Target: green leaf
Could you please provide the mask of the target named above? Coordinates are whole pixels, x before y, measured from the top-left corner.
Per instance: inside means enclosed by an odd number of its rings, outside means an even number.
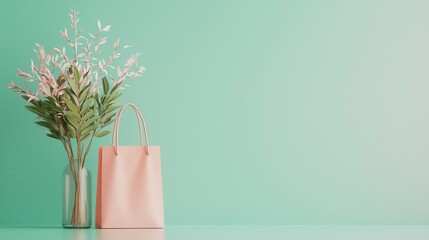
[[[69,137],[71,138],[75,138],[76,136],[76,131],[72,128],[68,129],[70,130],[68,133]]]
[[[122,106],[110,106],[106,109],[105,113],[109,113],[121,107]]]
[[[109,130],[106,130],[99,132],[96,134],[94,135],[99,138],[105,136],[109,134],[111,132]]]
[[[69,85],[74,93],[77,95],[79,94],[79,90],[77,85],[75,81],[74,80],[74,79],[68,77],[66,78]]]
[[[103,108],[99,111],[99,115],[101,115],[101,116],[105,114],[106,113],[111,112],[109,111],[108,111],[110,107],[112,107],[113,104],[105,104],[101,107]]]
[[[89,133],[85,135],[81,138],[81,141],[85,141],[91,134]]]
[[[79,113],[79,111],[78,107],[67,98],[64,98],[65,102],[67,106],[72,112]]]
[[[112,94],[120,87],[121,83],[116,83],[118,84],[115,84],[111,90],[110,94]]]
[[[76,104],[79,102],[76,96],[72,90],[69,89],[71,88],[67,88],[63,90],[67,93],[67,96],[71,97]]]
[[[39,122],[34,122],[39,125],[47,128],[50,129],[58,130],[58,127],[47,122],[43,121],[37,121]]]
[[[76,119],[72,117],[69,115],[65,114],[65,118],[64,118],[66,122],[70,125],[75,129],[78,130],[79,128],[79,124]]]
[[[58,122],[57,124],[55,117],[53,116],[56,116],[56,113],[52,113],[49,115],[45,115],[43,118],[43,120],[50,124],[54,129],[58,130]]]
[[[123,94],[118,92],[110,95],[106,95],[104,99],[102,96],[102,103],[106,106],[113,105],[116,101],[117,103],[118,98]]]
[[[88,93],[90,88],[90,84],[88,84],[80,91],[79,98],[82,99],[86,99]]]
[[[113,112],[106,114],[101,117],[101,122],[103,122],[103,123],[108,121],[109,119],[116,115],[116,112]]]
[[[38,106],[39,100],[32,100],[29,102],[36,106]],[[28,102],[29,97],[26,96],[26,95],[22,95],[20,96]]]
[[[109,102],[112,102],[118,99],[118,98],[123,94],[118,92],[116,93],[115,93],[111,95],[110,96]]]
[[[53,134],[48,133],[50,134],[46,134],[47,136],[55,139],[59,139],[61,138]]]
[[[65,131],[63,125],[59,125],[59,132],[61,136],[65,135]]]
[[[96,119],[95,115],[94,117],[93,115],[92,117],[85,121],[81,128],[84,129],[94,122]]]
[[[99,99],[99,95],[97,91],[95,94],[95,98],[98,108],[101,108],[101,104]]]
[[[50,112],[54,111],[58,113],[58,112],[62,112],[62,109],[56,105],[56,104],[55,100],[49,99],[48,97],[48,100],[44,101],[41,102],[41,105],[43,108],[48,110],[48,112]]]
[[[60,85],[64,83],[65,82],[65,78],[61,75],[60,74],[56,80],[57,84]]]
[[[56,102],[56,99],[50,96],[46,97],[46,98],[49,102],[54,103]]]
[[[103,128],[109,125],[115,121],[116,119],[112,117],[113,118],[108,119],[104,124],[103,122]]]
[[[84,102],[81,108],[81,113],[84,113],[88,111],[89,109],[89,107],[92,101],[92,98],[90,98],[85,101]]]
[[[75,65],[73,65],[73,74],[75,82],[78,83],[80,82],[80,76],[79,71]]]
[[[86,86],[88,82],[89,79],[87,77],[90,71],[86,71],[83,75],[82,77],[81,75],[81,86]]]
[[[80,121],[80,115],[78,113],[70,111],[64,111],[64,113],[68,118],[72,118],[77,121]]]
[[[58,136],[60,136],[60,133],[57,131],[52,129],[48,130],[52,133],[51,134]]]
[[[34,106],[25,106],[25,108],[26,108],[32,112],[40,116],[43,116],[44,112],[44,109],[40,107]]]
[[[94,112],[89,110],[90,111],[87,111],[81,119],[81,121],[85,121],[91,117],[94,116]]]
[[[109,91],[109,85],[108,81],[106,77],[103,77],[102,80],[103,85],[104,95],[107,95]]]
[[[86,78],[90,71],[87,71],[83,76],[83,78]]]
[[[95,124],[90,125],[88,128],[87,128],[82,131],[82,135],[84,135],[93,131],[97,128],[97,125]]]

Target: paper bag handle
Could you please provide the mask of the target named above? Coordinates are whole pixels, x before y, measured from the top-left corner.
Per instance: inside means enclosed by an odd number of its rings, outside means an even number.
[[[118,127],[119,127],[120,120],[122,113],[126,107],[130,107],[133,108],[136,114],[138,122],[139,127],[140,141],[140,145],[144,146],[143,145],[142,138],[142,126],[140,125],[143,125],[144,135],[145,135],[146,149],[146,154],[149,155],[149,143],[147,133],[146,125],[143,116],[139,110],[134,104],[128,103],[127,102],[120,110],[118,114],[114,125],[114,129],[112,135],[112,146],[114,146],[114,150],[116,155],[118,155],[118,148],[119,134],[118,136],[119,131]]]

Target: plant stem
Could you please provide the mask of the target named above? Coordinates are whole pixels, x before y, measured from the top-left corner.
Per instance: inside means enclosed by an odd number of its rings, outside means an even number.
[[[77,184],[75,184],[75,188],[74,201],[72,215],[72,222],[73,226],[78,226],[78,221],[80,217],[80,207],[79,209],[80,203],[79,205],[80,199],[80,180],[79,178]]]
[[[77,182],[77,178],[76,173],[74,169],[74,160],[66,144],[64,139],[61,139],[61,141],[65,149],[69,159],[70,168],[71,168],[74,181],[75,185]]]
[[[77,151],[77,155],[78,165],[80,169],[82,165],[81,164],[81,148],[80,139],[78,135],[76,138]]]
[[[83,166],[86,160],[86,158],[88,154],[92,144],[93,139],[96,133],[95,129],[92,135],[89,143],[86,149],[86,151],[83,158]]]
[[[70,164],[72,172],[76,178],[77,180],[78,174],[77,172],[76,172],[74,164],[75,158],[72,145],[69,137],[67,137],[67,141],[65,142],[68,144],[70,151],[69,149],[72,159],[71,164]]]
[[[81,221],[78,220],[81,219],[80,208],[80,202],[79,204],[81,194],[80,193],[80,177],[81,165],[79,164],[81,160],[80,148],[80,144],[78,144],[78,151],[76,155],[78,159],[78,168],[76,172],[76,170],[74,162],[75,160],[75,156],[70,138],[68,136],[64,141],[63,143],[65,146],[70,155],[72,160],[71,161],[70,166],[73,176],[75,180],[75,191],[73,207],[72,216],[72,222],[71,222],[73,226],[79,226]]]

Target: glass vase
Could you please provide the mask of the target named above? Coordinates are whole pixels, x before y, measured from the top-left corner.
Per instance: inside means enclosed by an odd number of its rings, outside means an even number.
[[[91,205],[91,173],[84,167],[79,167],[78,161],[75,159],[73,167],[69,164],[65,167],[63,175],[63,215],[62,224],[64,228],[87,228],[91,227],[92,216]]]

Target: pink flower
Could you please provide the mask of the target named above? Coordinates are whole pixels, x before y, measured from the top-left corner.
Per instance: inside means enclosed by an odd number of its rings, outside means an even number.
[[[39,100],[36,96],[29,93],[26,94],[26,95],[28,98],[28,102],[29,102],[33,100]]]
[[[98,43],[98,45],[102,45],[106,43],[107,41],[107,37],[104,37],[100,39]]]
[[[36,45],[37,51],[35,49],[36,53],[37,53],[41,56],[40,57],[44,58],[46,54],[45,49],[44,51],[44,47],[37,43],[34,45]]]
[[[8,88],[13,89],[18,91],[22,91],[21,87],[16,84],[12,82],[8,84]]]
[[[46,82],[40,82],[38,88],[38,92],[42,93],[43,96],[48,97],[52,96],[49,85],[46,84]]]
[[[77,67],[82,76],[81,80],[90,85],[90,93],[98,92],[102,86],[101,81],[101,76],[108,76],[113,84],[120,84],[120,89],[127,86],[123,82],[125,79],[138,77],[144,73],[145,69],[143,66],[139,66],[137,62],[140,54],[135,54],[128,58],[123,65],[117,66],[113,66],[114,62],[121,57],[121,51],[132,46],[126,45],[119,47],[120,41],[118,37],[113,44],[113,53],[108,58],[104,58],[98,55],[101,51],[101,46],[107,43],[108,39],[102,33],[110,31],[112,25],[107,25],[103,26],[99,19],[97,23],[99,31],[94,34],[89,33],[88,37],[82,35],[82,29],[78,24],[79,21],[78,14],[75,10],[71,10],[70,14],[71,24],[71,28],[66,28],[60,32],[61,36],[67,40],[67,45],[71,46],[68,57],[66,54],[66,47],[54,48],[52,52],[46,52],[43,46],[36,43],[34,51],[37,55],[38,62],[31,61],[31,69],[28,73],[18,69],[17,75],[26,79],[24,89],[12,82],[7,85],[20,95],[27,96],[30,101],[45,97],[57,97],[67,93],[66,89],[71,88],[66,81],[63,80],[56,82],[57,77],[72,77],[70,69],[75,66]],[[32,92],[29,85],[36,81],[37,90]],[[73,39],[67,34],[73,33]]]
[[[69,42],[71,42],[68,36],[67,29],[66,27],[64,30],[65,31],[60,31],[60,32],[63,37],[64,38]]]
[[[115,42],[113,48],[115,50],[116,50],[119,44],[119,37]]]
[[[110,31],[110,29],[111,25],[109,25],[105,26],[102,30],[104,32]]]
[[[136,71],[139,73],[143,73],[147,70],[146,69],[144,66],[140,66],[138,70]]]
[[[25,78],[29,78],[32,76],[28,73],[24,72],[20,69],[18,69],[17,76],[21,76]]]

